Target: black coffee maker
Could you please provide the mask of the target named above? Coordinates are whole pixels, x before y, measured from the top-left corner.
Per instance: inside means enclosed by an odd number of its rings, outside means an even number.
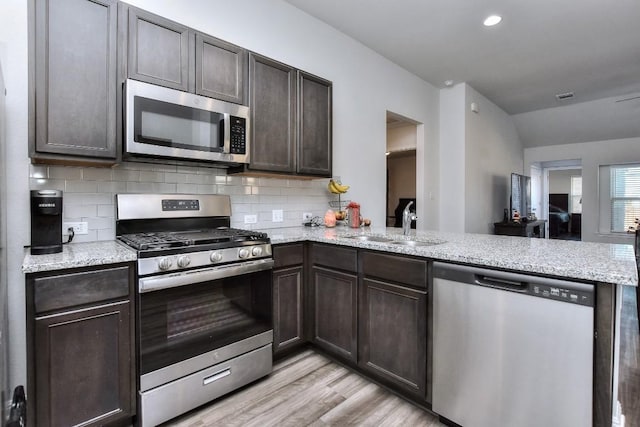
[[[31,255],[51,254],[62,252],[62,224],[63,202],[63,193],[59,190],[33,190],[30,192],[31,210]]]

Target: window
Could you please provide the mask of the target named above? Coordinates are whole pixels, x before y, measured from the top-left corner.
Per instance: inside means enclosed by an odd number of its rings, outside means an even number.
[[[570,201],[570,213],[581,214],[582,212],[582,176],[571,176]]]
[[[626,232],[631,227],[635,225],[635,220],[640,217],[640,165],[619,165],[610,167],[611,225],[610,232]]]

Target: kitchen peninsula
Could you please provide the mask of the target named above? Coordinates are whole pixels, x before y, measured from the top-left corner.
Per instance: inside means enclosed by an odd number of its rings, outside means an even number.
[[[618,340],[623,286],[637,286],[638,282],[633,246],[629,245],[547,240],[504,236],[413,231],[410,236],[403,235],[399,229],[372,229],[297,227],[265,230],[273,242],[276,267],[280,259],[292,258],[291,251],[304,249],[304,264],[282,263],[280,270],[274,270],[274,332],[280,327],[289,332],[296,330],[277,309],[299,301],[302,335],[289,334],[273,341],[277,356],[279,344],[285,351],[292,342],[309,342],[344,363],[414,400],[462,425],[468,425],[473,407],[482,415],[498,407],[517,408],[505,417],[492,419],[502,425],[531,425],[532,420],[550,420],[549,425],[561,425],[569,419],[579,419],[583,425],[610,426],[617,415]],[[480,273],[466,285],[450,280],[436,279],[440,274],[436,265]],[[471,362],[455,392],[441,389],[458,377],[442,361],[455,357]],[[467,408],[450,418],[435,405],[438,400],[458,400],[453,406]],[[455,305],[444,304],[443,294],[455,286],[462,295]],[[471,312],[479,313],[481,339],[466,329],[473,317]],[[302,285],[292,286],[290,272],[304,270]],[[458,309],[460,322],[443,322],[441,316]],[[484,298],[476,299],[465,292],[470,288],[485,290]],[[447,356],[442,344],[450,344],[452,335],[461,337]],[[483,310],[485,306],[498,310],[493,323],[483,323],[491,316]],[[482,372],[487,362],[498,369],[494,377]],[[469,391],[467,377],[481,378],[474,391]],[[505,402],[495,402],[494,387],[506,397]],[[477,387],[493,397],[479,402]],[[492,345],[484,345],[484,335],[494,340]],[[565,366],[554,374],[548,374],[554,366]],[[481,357],[471,344],[480,343]],[[460,393],[472,397],[467,401],[459,400]],[[500,275],[511,276],[503,282],[496,280]],[[514,393],[513,387],[532,393]],[[552,393],[556,393],[555,398],[541,397]],[[495,378],[504,378],[498,386]],[[292,297],[286,293],[303,293]],[[435,284],[439,280],[440,295]],[[506,364],[509,357],[515,364]]]

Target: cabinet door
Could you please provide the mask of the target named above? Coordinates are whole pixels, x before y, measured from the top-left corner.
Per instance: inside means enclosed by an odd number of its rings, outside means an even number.
[[[245,104],[245,88],[248,70],[247,59],[247,51],[239,47],[215,38],[197,33],[196,38],[195,74],[196,78],[195,90],[198,94],[240,104]]]
[[[306,174],[330,177],[332,172],[332,83],[325,80],[300,71],[298,75],[298,104],[299,108],[298,121],[297,170],[298,174]]]
[[[36,421],[38,426],[101,425],[129,418],[133,415],[131,382],[133,365],[130,329],[130,303],[125,301],[88,309],[35,318],[35,343]]]
[[[117,2],[113,0],[76,0],[56,1],[36,0],[35,6],[35,146],[31,147],[31,155],[37,158],[39,153],[70,155],[116,159],[116,112],[117,70],[116,66],[117,16]]]
[[[189,73],[190,67],[193,56],[190,52],[194,42],[188,27],[179,24],[161,17],[133,7],[129,7],[128,62],[128,74],[130,78],[185,91],[191,91]]]
[[[296,141],[295,128],[296,102],[296,73],[294,68],[252,53],[249,57],[250,91],[250,98],[249,102],[251,118],[251,126],[250,169],[257,170],[279,172],[295,172],[295,145]]]
[[[311,296],[312,300],[312,341],[320,347],[348,361],[357,362],[357,276],[320,267],[314,266],[312,270]]]
[[[273,310],[274,322],[274,355],[303,343],[303,266],[289,268],[274,270],[273,275],[273,300],[274,306]]]
[[[365,278],[362,282],[362,289],[360,311],[360,329],[359,346],[361,367],[377,377],[417,396],[424,399],[426,394],[426,348],[427,336],[426,325],[427,307],[426,292]]]

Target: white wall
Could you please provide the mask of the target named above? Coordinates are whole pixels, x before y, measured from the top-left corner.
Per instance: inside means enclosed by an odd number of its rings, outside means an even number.
[[[413,124],[408,124],[406,125],[387,128],[387,151],[396,151],[415,150],[417,145],[416,136],[416,126]]]
[[[523,173],[522,145],[510,116],[471,87],[464,83],[440,90],[440,137],[441,191],[444,196],[440,206],[440,231],[483,233],[493,234],[493,223],[503,219],[503,208],[508,208],[510,192],[510,176],[512,172]],[[479,112],[472,112],[470,106],[472,102],[476,103]]]
[[[465,137],[466,141],[465,166],[466,173],[465,180],[465,232],[494,234],[493,222],[502,221],[504,208],[509,208],[510,186],[511,172],[523,173],[523,147],[513,122],[509,115],[471,87],[466,85],[465,111],[466,119]],[[478,113],[471,111],[470,107],[473,102],[477,105]]]
[[[640,162],[640,138],[628,138],[622,139],[589,142],[551,146],[543,146],[524,149],[524,158],[525,166],[551,161],[580,159],[582,166],[582,241],[624,243],[632,244],[632,237],[626,234],[618,235],[602,234],[598,232],[599,213],[598,192],[598,171],[600,165],[632,163]]]
[[[441,167],[440,186],[442,197],[440,204],[440,212],[439,231],[464,232],[465,222],[465,156],[465,108],[466,84],[459,84],[452,87],[440,90],[440,154],[439,158]]]
[[[26,353],[25,294],[24,277],[20,269],[24,255],[23,248],[29,241],[29,213],[28,186],[29,166],[27,142],[28,138],[28,107],[27,90],[28,86],[27,31],[27,2],[18,0],[2,0],[0,4],[0,61],[3,65],[5,84],[7,90],[6,103],[6,130],[7,156],[6,173],[8,178],[7,203],[11,207],[7,222],[7,236],[8,240],[7,255],[8,270],[9,332],[8,342],[9,358],[9,387],[26,383]]]
[[[581,169],[566,169],[564,170],[549,170],[549,193],[552,194],[556,193],[565,194],[571,194],[571,176],[581,176]]]
[[[391,111],[417,122],[417,175],[418,209],[424,213],[418,223],[419,228],[438,228],[439,171],[438,130],[439,122],[438,91],[432,86],[339,32],[280,0],[213,2],[206,0],[175,1],[171,0],[134,0],[129,3],[333,81],[333,108],[334,174],[350,185],[349,198],[361,203],[363,215],[371,218],[375,226],[385,224],[386,114]],[[26,383],[26,357],[24,309],[24,278],[19,269],[23,258],[23,246],[29,244],[29,214],[28,191],[30,187],[28,149],[28,83],[27,0],[2,0],[0,4],[0,60],[5,67],[5,81],[8,89],[7,108],[8,175],[11,179],[8,200],[13,214],[9,219],[9,265],[13,266],[9,273],[10,361],[10,383]],[[62,175],[65,188],[82,188],[89,168],[58,168],[46,170],[51,180],[51,170]],[[167,171],[150,170],[164,175],[152,179],[151,183],[166,188],[167,180]],[[139,174],[144,168],[135,166],[138,177],[124,183],[131,188],[142,181]],[[254,186],[243,182],[232,182],[231,186]],[[102,192],[97,192],[87,191],[87,200]]]

